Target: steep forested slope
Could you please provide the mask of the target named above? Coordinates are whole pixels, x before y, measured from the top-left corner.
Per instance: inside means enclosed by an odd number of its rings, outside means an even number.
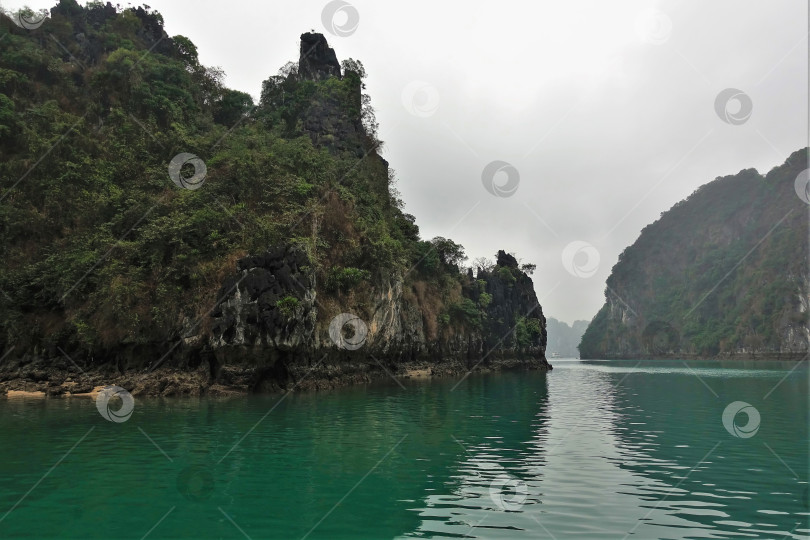
[[[139,392],[199,392],[222,385],[239,389],[284,386],[312,368],[312,358],[326,358],[309,380],[368,378],[404,370],[406,364],[451,362],[450,371],[488,365],[499,358],[524,358],[522,364],[544,366],[545,322],[530,280],[506,255],[492,274],[465,272],[463,247],[446,238],[421,239],[414,216],[404,213],[394,187],[394,174],[380,154],[374,114],[364,90],[362,63],[349,59],[341,65],[321,34],[302,34],[300,58],[264,81],[258,105],[248,94],[223,87],[221,70],[200,65],[195,45],[183,36],[166,36],[161,15],[147,8],[122,9],[98,2],[81,7],[74,0],[61,0],[43,23],[16,25],[5,15],[0,22],[0,252],[0,349],[8,355],[0,377],[6,384],[63,393],[66,381],[118,382]],[[353,349],[330,326],[341,313],[349,313],[364,323],[363,348]],[[158,373],[147,380],[134,375],[159,368],[188,377],[176,388]]]
[[[758,355],[800,357],[808,350],[808,207],[797,195],[794,186],[797,176],[808,166],[807,149],[801,149],[764,176],[752,169],[717,179],[701,187],[685,200],[680,202],[643,230],[637,241],[623,252],[607,281],[606,302],[585,332],[580,347],[582,358],[600,358],[679,355]]]

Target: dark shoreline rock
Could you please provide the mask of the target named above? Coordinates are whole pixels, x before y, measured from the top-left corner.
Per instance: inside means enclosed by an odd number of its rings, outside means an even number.
[[[209,313],[210,332],[195,322],[185,321],[179,338],[143,343],[120,343],[94,355],[80,347],[44,348],[17,356],[9,355],[0,365],[0,395],[12,391],[41,392],[48,396],[86,394],[101,386],[120,385],[135,396],[220,396],[305,390],[320,390],[410,375],[452,376],[507,369],[552,369],[545,358],[545,320],[529,277],[511,266],[507,271],[512,284],[493,273],[479,272],[478,281],[462,292],[475,304],[486,290],[491,297],[486,316],[487,326],[468,326],[461,322],[431,333],[428,311],[417,296],[405,295],[406,284],[401,276],[382,278],[354,293],[341,307],[317,290],[307,255],[295,246],[280,245],[238,260],[236,271],[225,279],[217,295],[219,301]],[[344,316],[355,317],[364,330],[363,342],[356,349],[337,342],[331,327]],[[519,346],[511,334],[527,319],[536,322],[537,335]]]
[[[474,365],[455,360],[433,362],[379,363],[369,355],[346,362],[328,358],[287,366],[285,370],[272,370],[266,366],[228,365],[220,366],[217,378],[212,379],[206,365],[193,370],[165,366],[150,372],[134,372],[116,373],[108,369],[97,369],[86,373],[66,372],[59,368],[36,369],[46,373],[46,379],[33,380],[24,375],[7,370],[0,372],[0,397],[10,391],[43,392],[46,397],[64,397],[90,394],[100,386],[119,385],[135,396],[152,397],[222,397],[252,394],[268,394],[292,391],[322,391],[359,384],[376,383],[390,378],[405,379],[413,377],[459,377],[471,373],[486,373],[513,370],[551,370],[552,366],[542,358],[500,358],[494,356]]]

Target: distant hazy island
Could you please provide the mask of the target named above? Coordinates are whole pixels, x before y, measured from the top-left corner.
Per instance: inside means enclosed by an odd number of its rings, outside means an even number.
[[[578,346],[585,331],[588,325],[588,321],[578,320],[573,322],[570,326],[566,323],[549,316],[547,319],[547,326],[548,340],[546,353],[549,358],[575,358],[579,357]]]

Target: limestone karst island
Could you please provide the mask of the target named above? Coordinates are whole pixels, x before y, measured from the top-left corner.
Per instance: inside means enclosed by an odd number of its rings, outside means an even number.
[[[91,0],[7,0],[0,8],[0,498],[0,538],[285,539],[505,538],[510,539],[809,538],[810,304],[807,5],[795,2],[751,3],[517,2],[367,3],[351,0],[248,2],[157,0],[138,6]]]

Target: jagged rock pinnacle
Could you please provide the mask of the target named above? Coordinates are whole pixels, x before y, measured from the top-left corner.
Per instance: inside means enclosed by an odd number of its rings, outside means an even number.
[[[515,257],[509,254],[502,250],[499,250],[497,254],[497,265],[505,267],[518,268],[518,262]]]
[[[341,69],[335,51],[329,47],[328,43],[323,34],[312,32],[301,34],[299,68],[299,76],[305,79],[316,80],[320,80],[325,79],[331,76],[341,77]]]

